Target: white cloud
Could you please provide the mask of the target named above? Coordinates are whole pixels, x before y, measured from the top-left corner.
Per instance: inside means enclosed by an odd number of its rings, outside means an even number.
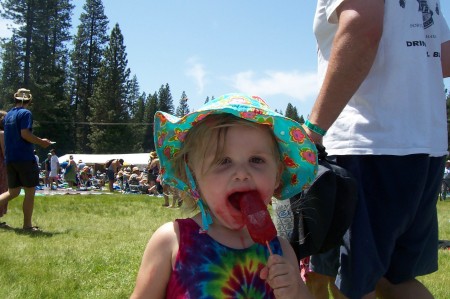
[[[203,93],[206,81],[205,76],[206,78],[206,74],[205,67],[200,63],[199,63],[195,57],[191,57],[193,58],[188,59],[187,64],[188,64],[188,68],[186,71],[186,75],[189,77],[193,78],[196,85],[198,94],[202,94]]]
[[[266,71],[263,76],[258,76],[252,71],[245,71],[233,75],[230,79],[234,88],[241,92],[249,94],[255,94],[264,98],[265,97],[277,95],[278,96],[286,96],[301,101],[307,101],[316,95],[318,90],[317,73],[301,73],[297,71],[284,72],[280,71]]]

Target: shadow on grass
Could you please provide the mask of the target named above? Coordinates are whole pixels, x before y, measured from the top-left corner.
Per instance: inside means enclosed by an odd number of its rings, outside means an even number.
[[[450,249],[450,241],[448,240],[439,240],[438,247],[440,249]]]
[[[15,233],[19,235],[23,235],[33,237],[47,237],[47,238],[55,236],[55,235],[66,234],[68,233],[68,231],[60,232],[53,232],[40,230],[36,231],[32,231],[21,228],[16,228],[8,226],[2,226],[4,227],[0,227],[1,230],[6,231],[10,231]]]

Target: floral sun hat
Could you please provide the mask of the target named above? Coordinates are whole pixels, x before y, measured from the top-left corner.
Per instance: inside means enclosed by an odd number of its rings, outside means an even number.
[[[161,111],[156,112],[154,120],[154,131],[156,150],[160,159],[161,171],[164,182],[186,192],[193,194],[198,193],[197,190],[191,190],[190,184],[179,179],[175,175],[171,161],[177,154],[182,147],[185,137],[189,130],[208,115],[228,113],[243,119],[260,124],[268,125],[273,131],[276,137],[284,166],[278,191],[274,196],[279,199],[287,199],[300,192],[305,188],[310,185],[316,175],[318,166],[316,147],[307,135],[300,124],[270,109],[268,105],[259,97],[240,94],[226,94],[207,103],[199,109],[180,118]]]

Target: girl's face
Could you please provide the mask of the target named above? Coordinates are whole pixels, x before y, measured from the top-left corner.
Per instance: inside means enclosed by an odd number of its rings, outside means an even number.
[[[279,163],[279,157],[275,157],[274,150],[275,144],[269,131],[265,128],[237,125],[229,128],[224,141],[223,155],[219,158],[219,163],[215,163],[215,146],[210,146],[203,161],[199,161],[193,168],[202,197],[215,219],[214,223],[218,223],[231,229],[241,229],[244,225],[244,218],[238,207],[230,202],[230,197],[233,193],[257,190],[266,205],[270,202],[272,196],[279,183],[280,170]]]

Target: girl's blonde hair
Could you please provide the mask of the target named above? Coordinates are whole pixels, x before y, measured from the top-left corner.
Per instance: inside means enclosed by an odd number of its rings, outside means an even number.
[[[210,167],[216,163],[220,162],[222,157],[225,146],[225,142],[229,127],[244,126],[267,130],[272,138],[272,150],[273,154],[276,159],[278,167],[282,167],[281,158],[281,154],[279,149],[277,140],[273,132],[269,126],[255,123],[235,116],[230,114],[214,114],[206,117],[199,123],[192,127],[187,134],[180,150],[172,161],[175,175],[189,186],[191,185],[187,176],[185,167],[186,162],[191,172],[195,181],[195,174],[192,170],[197,163],[201,163],[201,171],[203,175],[208,172],[209,168],[205,169],[204,162],[207,154],[211,149],[215,152],[213,161]],[[190,195],[184,192],[183,203],[190,203],[195,207],[193,199]]]

